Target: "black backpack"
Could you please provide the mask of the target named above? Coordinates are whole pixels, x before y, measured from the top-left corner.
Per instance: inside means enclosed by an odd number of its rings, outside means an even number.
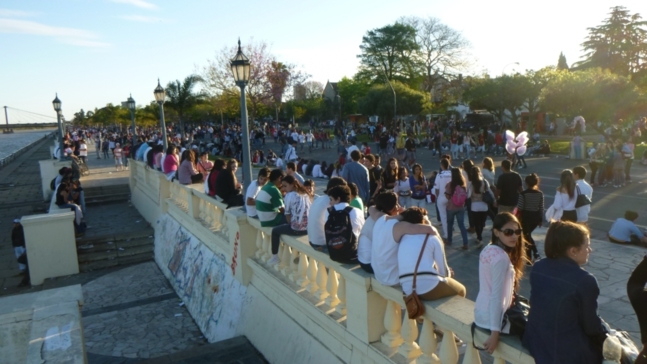
[[[353,232],[350,213],[354,207],[348,206],[344,209],[339,211],[332,207],[328,208],[329,216],[324,226],[326,243],[330,257],[334,261],[345,263],[353,262],[357,262],[357,249],[358,243],[357,238]]]
[[[51,180],[50,184],[50,188],[53,192],[55,189],[55,182],[57,177],[55,177]]]

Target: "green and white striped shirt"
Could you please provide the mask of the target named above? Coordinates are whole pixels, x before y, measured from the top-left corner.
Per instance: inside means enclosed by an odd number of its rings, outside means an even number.
[[[256,208],[259,220],[261,222],[261,226],[266,227],[270,227],[277,226],[282,217],[283,216],[279,213],[279,209],[284,206],[284,203],[282,195],[279,189],[272,183],[268,182],[260,191],[256,197]]]

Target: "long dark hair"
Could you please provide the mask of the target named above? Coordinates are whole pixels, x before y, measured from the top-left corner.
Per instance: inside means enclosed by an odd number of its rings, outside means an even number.
[[[475,192],[476,193],[480,195],[483,182],[483,180],[481,177],[481,173],[480,168],[476,166],[472,166],[468,172],[468,176],[469,180],[472,184],[472,187]]]
[[[573,198],[575,189],[575,181],[573,173],[570,169],[567,169],[562,171],[560,178],[560,192],[564,193],[568,193],[569,198]]]
[[[398,173],[398,168],[399,164],[397,160],[397,159],[392,157],[388,159],[386,169],[385,167],[385,172],[387,172],[387,171],[397,180],[399,176]],[[396,162],[396,166],[395,168],[391,168],[390,164],[393,160],[394,161]]]
[[[465,188],[465,181],[459,168],[452,168],[451,171],[451,181],[450,183],[452,191],[458,186]]]
[[[412,166],[412,175],[414,179],[418,182],[422,182],[424,178],[424,173],[420,164],[416,163]],[[416,174],[416,168],[419,168],[420,172],[419,174]]]
[[[282,181],[294,186],[294,189],[297,194],[310,196],[310,195],[304,186],[294,177],[290,175],[287,175],[283,177]]]
[[[523,237],[523,234],[519,235],[518,241],[514,248],[511,248],[502,243],[493,232],[491,239],[491,244],[501,247],[508,255],[513,266],[514,274],[514,284],[515,288],[518,288],[519,283],[522,279],[527,261],[525,250],[526,250],[526,242]],[[518,219],[513,214],[506,212],[497,214],[493,221],[493,230],[495,229],[500,231],[507,223],[512,222],[516,223],[521,230],[521,225]]]

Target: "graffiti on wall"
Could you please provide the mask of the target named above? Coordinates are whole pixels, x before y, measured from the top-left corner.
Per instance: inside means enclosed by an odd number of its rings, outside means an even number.
[[[185,303],[187,308],[207,339],[211,342],[219,341],[233,337],[240,314],[246,303],[245,299],[246,287],[242,285],[234,278],[235,268],[235,256],[231,266],[224,254],[216,254],[184,228],[178,222],[168,215],[164,215],[157,221],[155,245],[155,259],[158,265],[177,293]],[[234,251],[237,255],[237,245]]]

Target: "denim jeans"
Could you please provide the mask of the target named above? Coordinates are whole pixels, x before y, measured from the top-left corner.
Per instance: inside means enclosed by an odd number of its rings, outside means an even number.
[[[272,254],[278,254],[280,243],[280,236],[283,235],[298,236],[302,236],[307,234],[307,230],[300,231],[291,229],[291,224],[287,223],[289,224],[285,224],[277,226],[272,229],[271,240],[271,245]]]
[[[468,245],[467,231],[464,225],[465,208],[462,208],[458,210],[447,210],[447,225],[448,229],[447,240],[448,244],[452,244],[453,227],[455,217],[457,220],[459,229],[461,233],[464,247]]]
[[[328,250],[327,245],[316,245],[309,242],[310,245],[314,250],[328,254]]]

